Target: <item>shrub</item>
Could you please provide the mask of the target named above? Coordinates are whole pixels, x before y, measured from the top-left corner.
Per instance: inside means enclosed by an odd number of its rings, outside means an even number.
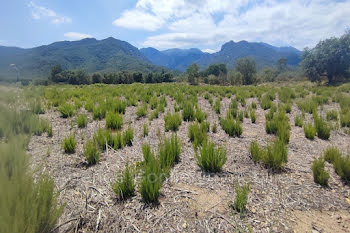
[[[86,159],[90,165],[98,163],[100,156],[100,151],[97,144],[94,140],[89,140],[85,143],[84,148],[84,154],[86,158]]]
[[[238,115],[238,118],[240,122],[243,122],[244,118],[244,112],[242,111],[240,111]]]
[[[336,160],[335,159],[342,156],[341,152],[335,147],[328,147],[324,152],[324,157],[325,161],[332,163]]]
[[[77,143],[75,139],[74,135],[71,135],[67,137],[63,140],[62,144],[62,148],[63,148],[65,153],[69,153],[70,154],[75,152],[76,145]]]
[[[45,112],[43,108],[42,107],[40,99],[39,98],[37,99],[33,102],[32,102],[30,106],[31,110],[32,113],[37,114],[44,114]]]
[[[316,134],[316,130],[314,126],[313,127],[312,123],[307,123],[309,124],[304,125],[304,129],[305,137],[311,140],[313,140]]]
[[[235,210],[241,213],[241,214],[245,212],[249,194],[250,190],[250,185],[248,184],[244,184],[243,186],[239,186],[238,182],[235,186],[236,198],[235,196],[234,206]]]
[[[286,143],[290,142],[289,141],[290,135],[290,130],[289,119],[285,112],[280,110],[277,114],[274,114],[271,120],[267,120],[265,124],[267,134],[274,134],[278,136],[278,138]]]
[[[270,109],[272,107],[273,103],[270,98],[269,98],[267,94],[265,94],[262,98],[260,104],[261,107],[265,110]]]
[[[261,150],[257,141],[253,141],[250,145],[250,151],[253,161],[257,162],[262,160],[264,156],[263,153],[264,151],[262,149]]]
[[[47,136],[49,137],[53,137],[53,133],[52,126],[49,125],[47,128]]]
[[[344,180],[348,182],[349,180],[350,182],[350,158],[349,156],[343,157],[345,156],[338,156],[340,157],[335,157],[333,164],[335,170],[338,175]]]
[[[149,117],[149,120],[152,121],[154,119],[159,117],[159,111],[160,110],[156,109],[152,111]]]
[[[192,105],[190,104],[185,104],[183,110],[182,114],[184,122],[185,121],[193,121],[195,118],[195,113]]]
[[[74,112],[74,106],[70,104],[64,103],[66,104],[61,105],[58,110],[60,111],[62,119],[63,118],[67,118],[73,116]]]
[[[117,101],[112,102],[111,106],[112,110],[121,114],[125,114],[127,102],[125,101],[123,101],[119,99],[115,100]]]
[[[199,125],[198,123],[191,123],[189,127],[189,131],[188,135],[190,140],[193,144],[195,148],[199,147],[201,145],[207,140],[207,130]]]
[[[327,186],[328,184],[329,174],[325,169],[325,167],[324,160],[321,158],[317,159],[314,159],[312,166],[313,178],[314,176],[314,182],[315,182],[323,186]]]
[[[233,137],[240,137],[242,133],[242,127],[239,121],[235,121],[232,117],[227,117],[226,119],[222,119],[221,118],[220,123],[224,131],[229,135]]]
[[[316,102],[309,98],[302,100],[297,103],[298,106],[301,111],[310,113],[311,114],[315,113],[316,111],[317,113],[317,108],[318,106]]]
[[[302,127],[304,123],[304,117],[301,115],[297,115],[295,118],[295,126]]]
[[[129,167],[128,163],[127,162],[124,171],[123,170],[122,174],[118,175],[116,180],[115,183],[112,184],[112,188],[115,193],[119,198],[119,199],[124,200],[134,195],[135,186],[134,179],[134,175]]]
[[[177,113],[172,114],[168,112],[164,117],[165,125],[165,130],[167,131],[171,130],[175,132],[176,131],[177,131],[182,122],[181,116]]]
[[[40,232],[51,232],[54,230],[56,223],[63,211],[63,206],[59,206],[57,200],[58,194],[54,192],[55,187],[53,179],[48,175],[44,173],[38,173],[34,175],[29,162],[29,157],[21,147],[20,144],[25,144],[18,136],[7,143],[0,143],[0,153],[1,157],[0,170],[0,185],[1,189],[0,196],[0,226],[1,232],[27,232],[31,233]]]
[[[289,103],[288,103],[284,105],[284,110],[285,108],[286,113],[291,113],[292,105]]]
[[[256,109],[257,107],[256,102],[252,102],[251,105],[252,109]]]
[[[112,136],[113,140],[113,149],[118,150],[118,149],[122,149],[125,145],[126,144],[125,141],[125,135],[120,132],[119,132],[114,136]]]
[[[220,114],[221,105],[220,100],[218,97],[215,102],[214,109],[217,114]]]
[[[132,146],[133,143],[134,133],[133,129],[129,127],[130,128],[127,128],[123,134],[123,138],[124,144],[128,146]]]
[[[226,150],[222,147],[215,147],[215,144],[212,142],[206,142],[208,143],[204,143],[200,149],[200,154],[196,153],[197,164],[201,167],[201,169],[207,172],[217,172],[221,171],[223,165],[225,164],[226,160]]]
[[[98,120],[96,119],[100,120],[105,118],[106,114],[106,107],[102,105],[100,105],[94,108],[92,113],[94,121],[95,120]]]
[[[149,130],[148,124],[146,122],[143,126],[143,137],[144,137],[148,136]]]
[[[167,173],[168,173],[170,169],[173,165],[174,163],[178,163],[180,159],[181,147],[181,143],[177,136],[176,135],[172,135],[170,139],[166,138],[163,143],[159,145],[159,159],[161,168]]]
[[[156,160],[150,150],[146,149],[145,151],[148,151],[147,157],[147,161],[144,165],[143,168],[143,172],[139,187],[140,187],[140,191],[142,198],[143,201],[147,203],[154,203],[158,202],[158,199],[160,194],[160,190],[162,183],[162,176],[160,164],[158,160]],[[144,153],[144,158],[146,157]],[[147,148],[149,147],[144,147]]]
[[[331,110],[327,112],[327,119],[328,121],[332,120],[337,121],[338,119],[338,112],[335,110]]]
[[[288,154],[287,148],[284,142],[278,139],[277,138],[272,145],[268,145],[266,153],[266,155],[263,159],[264,164],[268,166],[270,168],[274,170],[280,170],[283,166],[288,160],[287,154]]]
[[[143,143],[142,148],[144,163],[147,164],[150,160],[154,159],[154,155],[149,144],[144,144]]]
[[[89,112],[92,112],[94,108],[94,102],[93,104],[92,100],[87,100],[84,106],[85,110]]]
[[[110,129],[121,129],[122,127],[123,122],[123,118],[120,114],[112,112],[109,112],[106,116],[106,127]]]
[[[315,115],[314,118],[314,123],[316,128],[317,134],[318,137],[324,140],[328,140],[330,136],[330,128],[327,124],[322,118]]]
[[[77,124],[79,128],[85,128],[87,126],[88,120],[86,115],[82,114],[78,115],[78,116],[76,120]]]
[[[197,108],[195,113],[195,117],[199,123],[203,122],[207,117],[207,114],[201,110],[202,109]]]
[[[148,112],[147,106],[148,105],[144,104],[143,105],[138,107],[136,111],[136,114],[138,119],[146,116]]]
[[[251,110],[250,113],[251,122],[254,123],[256,123],[256,115],[254,110]]]
[[[110,130],[106,130],[99,128],[94,134],[93,138],[96,143],[97,143],[101,150],[105,150],[107,144],[111,146],[115,145],[114,144],[114,142],[112,134]]]
[[[341,114],[341,126],[344,127],[350,127],[350,111],[345,112],[347,113]]]
[[[216,133],[217,131],[217,125],[215,121],[214,124],[212,126],[212,133]]]

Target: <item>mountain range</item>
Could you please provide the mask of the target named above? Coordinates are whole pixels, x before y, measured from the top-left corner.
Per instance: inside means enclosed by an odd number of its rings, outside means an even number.
[[[60,64],[64,69],[82,69],[90,73],[97,72],[133,71],[146,72],[158,72],[162,70],[168,70],[185,71],[187,67],[193,63],[197,63],[203,70],[211,64],[220,63],[224,63],[230,68],[234,68],[237,59],[248,56],[254,58],[259,69],[268,66],[274,66],[279,58],[287,58],[287,65],[296,66],[300,61],[301,52],[293,47],[277,47],[264,43],[252,43],[245,41],[235,42],[231,41],[224,44],[218,52],[211,54],[203,52],[197,48],[185,49],[171,49],[160,51],[153,48],[145,48],[139,49],[124,41],[110,37],[102,40],[98,40],[91,38],[84,39],[77,41],[63,41],[28,49],[0,46],[0,79],[7,79],[16,77],[16,72],[10,64],[15,64],[19,71],[21,78],[31,79],[48,77],[51,67],[56,64]]]

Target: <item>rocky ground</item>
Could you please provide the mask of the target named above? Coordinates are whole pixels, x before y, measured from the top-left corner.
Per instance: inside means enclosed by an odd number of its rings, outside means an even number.
[[[189,123],[183,122],[177,133],[182,142],[181,161],[172,168],[170,177],[164,182],[159,205],[149,206],[144,204],[139,193],[127,201],[122,202],[118,201],[110,185],[115,179],[118,172],[123,169],[127,161],[134,164],[142,159],[142,144],[148,142],[155,150],[159,142],[158,131],[170,137],[170,132],[164,132],[164,113],[151,122],[149,128],[149,135],[144,138],[142,134],[143,124],[148,122],[147,118],[136,119],[136,107],[127,107],[124,117],[124,128],[129,124],[134,130],[134,145],[117,151],[110,149],[102,154],[100,162],[93,166],[87,166],[83,153],[83,142],[90,138],[98,127],[104,127],[104,121],[93,121],[90,114],[87,128],[78,130],[74,120],[60,118],[60,114],[52,108],[41,117],[48,119],[52,124],[54,137],[49,138],[45,135],[32,137],[28,149],[33,166],[42,165],[54,177],[56,188],[60,193],[59,198],[60,203],[65,204],[64,212],[58,223],[57,232],[243,232],[247,231],[264,232],[350,232],[350,188],[335,173],[331,165],[327,164],[327,170],[330,171],[329,188],[323,188],[313,181],[311,166],[314,157],[319,157],[327,146],[336,146],[345,154],[350,154],[350,135],[345,134],[342,129],[332,131],[330,140],[326,141],[316,138],[312,141],[305,138],[303,129],[294,125],[294,117],[300,112],[295,104],[290,115],[291,134],[287,164],[283,172],[274,174],[260,164],[255,164],[250,157],[249,144],[255,139],[264,146],[273,139],[273,135],[267,135],[265,131],[265,111],[258,106],[256,124],[252,124],[249,118],[244,119],[242,136],[238,138],[229,137],[220,127],[217,114],[213,111],[208,101],[199,97],[199,106],[208,113],[208,119],[212,125],[216,121],[218,128],[217,133],[209,133],[209,137],[217,144],[226,146],[228,158],[222,172],[214,175],[203,173],[196,163],[194,149],[187,136]],[[235,197],[234,183],[250,183],[251,189],[246,216],[240,216],[230,207]],[[62,139],[75,131],[78,143],[76,153],[69,155],[65,154],[61,148]],[[222,115],[224,116],[231,100],[225,97],[222,102]],[[173,108],[174,102],[168,98],[168,105],[166,111]],[[325,109],[339,109],[338,105],[333,104],[325,107]],[[247,104],[254,100],[248,99]]]

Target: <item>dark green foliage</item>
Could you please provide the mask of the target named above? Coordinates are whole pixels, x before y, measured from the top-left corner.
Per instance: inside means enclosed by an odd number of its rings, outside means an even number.
[[[342,156],[341,152],[335,147],[328,147],[324,152],[324,159],[328,162],[332,163],[336,160],[335,159]]]
[[[220,114],[221,104],[220,100],[218,97],[215,102],[214,109],[217,114]]]
[[[159,145],[159,153],[158,158],[159,156],[160,165],[162,169],[165,173],[168,173],[170,169],[174,164],[179,162],[180,160],[181,147],[181,143],[177,136],[173,134],[170,139],[166,138],[165,138],[164,142]]]
[[[106,130],[99,128],[94,134],[93,138],[94,140],[98,145],[101,150],[105,150],[106,149],[106,145],[109,145],[113,147],[114,143],[114,140],[112,134],[110,130]]]
[[[195,118],[199,123],[203,122],[207,117],[207,114],[204,112],[199,108],[197,108],[195,112]]]
[[[124,171],[123,170],[122,174],[118,175],[116,181],[111,185],[113,190],[115,193],[119,198],[119,199],[124,200],[134,195],[135,186],[134,179],[134,175],[129,167],[128,163],[126,163]]]
[[[217,172],[221,171],[222,168],[226,161],[226,149],[222,147],[216,147],[214,143],[209,141],[205,142],[200,149],[199,155],[196,151],[196,155],[197,163],[201,168],[203,170],[207,172]]]
[[[295,126],[302,127],[304,123],[304,117],[301,115],[297,115],[295,118]]]
[[[193,144],[195,148],[196,148],[204,144],[207,140],[207,129],[201,125],[195,122],[195,123],[190,124],[189,128],[189,132],[188,135],[190,140]]]
[[[62,119],[63,118],[67,118],[73,116],[74,112],[74,106],[70,104],[64,103],[66,104],[60,105],[60,106],[58,110],[60,111]]]
[[[95,140],[89,140],[85,143],[84,148],[84,154],[85,156],[87,161],[90,165],[98,163],[98,162],[100,158],[100,153],[101,153]]]
[[[148,124],[146,122],[143,126],[143,137],[144,137],[148,136],[149,130]]]
[[[240,122],[243,122],[244,118],[244,112],[242,111],[240,111],[238,115],[238,118]]]
[[[338,112],[335,110],[331,110],[327,112],[327,119],[328,121],[332,120],[337,121],[338,119]]]
[[[309,98],[305,98],[307,99],[302,100],[297,103],[298,106],[301,111],[306,112],[312,114],[316,112],[317,112],[317,108],[318,106],[317,101],[316,103],[313,99]]]
[[[124,144],[128,146],[132,146],[133,143],[134,133],[133,129],[130,127],[128,127],[123,134],[123,138]]]
[[[347,113],[341,114],[341,126],[344,127],[350,127],[350,110],[348,110]]]
[[[325,170],[325,163],[323,159],[321,158],[317,159],[314,159],[312,166],[312,170],[314,179],[314,182],[319,184],[323,186],[328,186],[329,173]]]
[[[214,124],[212,126],[212,133],[216,133],[217,131],[217,125],[215,121]]]
[[[254,110],[251,110],[250,115],[251,121],[252,123],[256,123],[256,115]]]
[[[100,105],[96,107],[94,107],[92,114],[93,112],[93,119],[95,120],[99,119],[98,120],[104,119],[106,115],[106,111],[107,111],[105,106],[104,105]]]
[[[11,232],[18,233],[23,232],[34,233],[39,232],[48,233],[53,230],[58,219],[63,211],[63,207],[58,205],[57,199],[58,195],[54,191],[55,186],[53,179],[46,174],[41,173],[34,175],[30,168],[29,157],[20,145],[24,143],[20,137],[17,137],[7,143],[0,143],[0,153],[1,157],[0,170],[0,184],[1,188],[0,197],[0,226],[1,232]]]
[[[237,60],[236,66],[236,70],[242,74],[243,76],[243,82],[245,85],[249,85],[254,83],[256,78],[256,65],[255,60],[254,60],[250,58],[241,58]]]
[[[265,94],[262,98],[260,102],[261,109],[262,107],[265,110],[270,109],[272,107],[273,103],[267,94]]]
[[[87,116],[83,114],[79,114],[76,119],[77,124],[79,128],[85,128],[87,125],[88,121]]]
[[[258,143],[257,141],[253,141],[250,145],[250,151],[253,161],[257,162],[263,159],[264,155],[264,151],[260,148]]]
[[[225,119],[221,119],[220,122],[221,126],[225,132],[229,135],[233,137],[240,137],[242,133],[242,127],[239,121],[235,121],[232,117],[228,117]]]
[[[167,131],[171,130],[175,132],[177,131],[182,122],[182,118],[181,117],[178,113],[173,113],[172,115],[169,111],[164,117],[165,125],[165,130]]]
[[[330,136],[330,132],[331,130],[329,126],[327,124],[322,118],[317,116],[318,115],[314,115],[314,122],[318,137],[324,140],[328,140]]]
[[[152,153],[151,148],[149,144],[144,144],[143,143],[142,148],[144,163],[146,164],[153,159],[155,159],[153,152]]]
[[[313,123],[309,123],[304,125],[304,129],[305,137],[311,140],[313,140],[316,134],[316,128],[311,124]]]
[[[290,128],[289,119],[284,110],[279,110],[279,112],[275,114],[273,114],[273,116],[271,120],[268,120],[268,117],[266,117],[267,119],[265,125],[267,134],[274,134],[278,136],[278,138],[286,143],[290,142],[289,141],[290,135]]]
[[[349,180],[350,182],[350,157],[349,155],[347,156],[336,156],[334,159],[333,165],[336,172],[342,179],[348,182]]]
[[[235,189],[236,194],[234,204],[234,209],[238,212],[242,214],[246,211],[246,205],[248,201],[248,197],[250,192],[250,186],[249,184],[245,184],[242,186],[241,186],[237,183],[236,182]]]
[[[136,111],[136,114],[138,119],[146,116],[148,113],[147,105],[146,104],[142,104],[144,105],[139,106]]]
[[[154,119],[159,117],[159,109],[156,109],[152,111],[149,117],[149,120],[152,121]]]
[[[118,133],[113,136],[110,137],[112,137],[113,143],[114,144],[110,145],[114,147],[112,148],[116,150],[121,149],[126,145],[124,137],[126,136],[120,132],[116,132]]]
[[[62,147],[65,153],[66,153],[70,154],[75,152],[76,145],[77,143],[75,139],[74,135],[71,135],[67,137],[62,141]]]
[[[183,110],[182,114],[184,122],[185,121],[193,121],[195,118],[195,113],[192,105],[190,104],[185,104]]]
[[[109,112],[106,116],[106,127],[110,129],[121,129],[123,124],[123,117],[119,113]]]

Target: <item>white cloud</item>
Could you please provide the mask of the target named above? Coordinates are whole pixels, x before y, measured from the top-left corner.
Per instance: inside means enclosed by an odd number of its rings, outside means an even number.
[[[76,32],[67,32],[69,33],[65,33],[64,35],[67,39],[72,40],[80,40],[86,38],[91,38],[94,36],[90,36],[92,35]]]
[[[212,49],[202,49],[201,51],[205,53],[210,53],[211,54],[216,52],[218,52]]]
[[[164,24],[164,20],[153,15],[145,12],[141,10],[130,10],[132,11],[127,11],[123,12],[122,16],[114,21],[113,24],[117,26],[134,29],[141,29],[145,30],[154,31],[158,29]]]
[[[290,45],[302,49],[307,46],[314,46],[319,40],[335,36],[340,36],[350,25],[348,18],[350,14],[350,0],[338,1],[314,0],[267,0],[263,1],[251,0],[239,0],[235,1],[229,0],[139,0],[134,8],[126,11],[113,23],[117,26],[136,29],[144,29],[152,31],[162,30],[156,34],[149,36],[142,45],[163,49],[175,47],[183,47],[218,48],[221,44],[231,40],[237,41],[242,40],[267,42],[276,45]]]
[[[31,10],[32,17],[37,20],[42,19],[46,19],[50,20],[51,23],[56,24],[70,23],[72,22],[71,18],[57,14],[56,12],[48,8],[42,6],[36,5],[33,1],[29,2],[28,6]]]

